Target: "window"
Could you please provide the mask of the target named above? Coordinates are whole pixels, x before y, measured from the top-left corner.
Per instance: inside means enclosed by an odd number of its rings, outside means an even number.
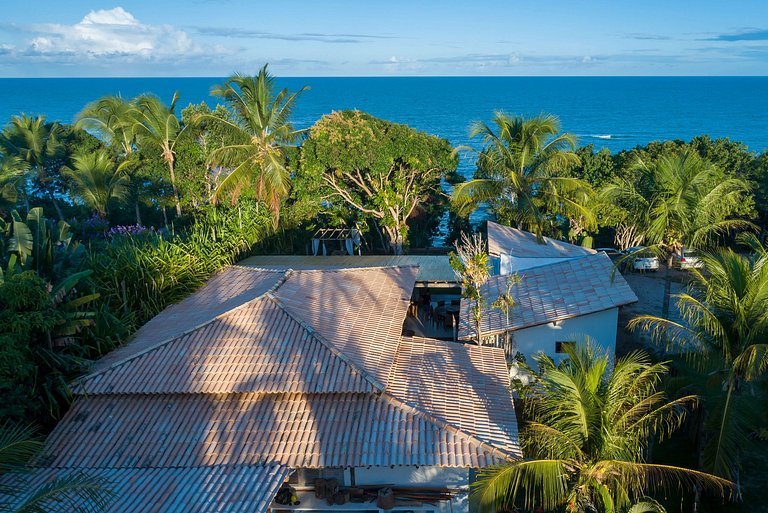
[[[573,346],[575,343],[575,341],[556,341],[555,346],[556,353],[560,354],[565,353],[568,346]]]
[[[326,479],[335,478],[341,486],[344,484],[344,468],[323,468],[321,469],[299,469],[292,474],[289,479],[289,483],[296,486],[314,486],[316,479]]]

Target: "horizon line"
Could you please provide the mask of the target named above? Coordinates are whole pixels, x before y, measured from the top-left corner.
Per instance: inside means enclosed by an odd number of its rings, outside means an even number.
[[[554,78],[624,78],[768,78],[768,73],[764,74],[744,75],[706,75],[702,74],[676,75],[671,74],[667,75],[393,75],[389,74],[385,75],[275,75],[276,79],[287,78],[305,78],[309,79],[328,78],[411,78],[415,79],[422,78]],[[218,79],[227,78],[231,75],[130,75],[112,76],[85,75],[81,76],[0,76],[0,80],[39,79],[43,80],[50,79],[146,79],[150,78],[159,79]]]

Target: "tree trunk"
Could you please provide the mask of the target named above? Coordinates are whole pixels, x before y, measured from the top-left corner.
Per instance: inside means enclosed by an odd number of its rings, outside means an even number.
[[[64,217],[60,207],[53,194],[52,192],[50,195],[50,199],[57,213],[58,219],[63,222],[64,218]]]
[[[141,226],[142,224],[140,212],[139,203],[138,199],[137,199],[134,204],[136,219],[137,226]]]
[[[181,216],[181,209],[180,200],[177,187],[176,185],[174,163],[173,159],[168,159],[169,174],[170,176],[174,198],[177,217]]]
[[[385,252],[388,252],[389,247],[380,229],[376,220],[374,219],[372,222],[381,242],[382,248]]]
[[[479,299],[475,301],[476,314],[475,312],[476,333],[478,345],[482,345],[482,334],[481,323],[482,319],[481,306]]]
[[[401,230],[397,227],[385,227],[384,229],[387,236],[389,240],[389,246],[392,250],[395,255],[404,255],[404,239]]]
[[[664,293],[662,311],[662,317],[665,319],[669,319],[670,304],[671,286],[671,277],[672,257],[672,253],[669,253],[667,259],[667,265],[665,273]]]

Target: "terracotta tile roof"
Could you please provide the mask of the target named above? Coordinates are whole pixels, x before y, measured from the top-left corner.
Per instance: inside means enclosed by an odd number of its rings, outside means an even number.
[[[488,221],[487,225],[488,237],[488,250],[490,254],[497,255],[503,253],[522,258],[567,258],[595,254],[595,250],[579,246],[547,237],[543,237],[543,243],[537,239],[536,234]]]
[[[417,337],[403,337],[399,346],[394,368],[388,383],[387,391],[406,402],[482,440],[521,456],[513,401],[508,387],[509,383],[506,361],[503,349],[456,343]]]
[[[374,385],[333,347],[319,338],[283,309],[276,300],[263,296],[234,309],[202,327],[115,364],[111,367],[87,377],[76,391],[88,394],[118,393],[137,394],[263,392],[271,393],[288,392],[368,392],[374,390]]]
[[[416,282],[456,282],[457,280],[447,255],[338,255],[320,256],[298,255],[259,255],[246,258],[237,265],[263,269],[284,270],[320,270],[347,269],[375,267],[418,266]]]
[[[315,271],[294,271],[274,293],[289,312],[302,319],[328,341],[345,354],[358,366],[382,384],[386,383],[392,365],[415,282],[417,268],[411,266]]]
[[[384,394],[246,394],[96,395],[78,400],[49,437],[40,463],[52,467],[82,468],[105,467],[123,468],[188,467],[219,465],[251,465],[273,462],[295,468],[409,465],[428,465],[458,467],[480,467],[501,461],[510,455],[456,428]]]
[[[615,271],[611,260],[603,252],[583,257],[520,271],[520,283],[510,291],[518,304],[510,312],[509,324],[503,311],[488,307],[482,317],[483,332],[489,334],[524,328],[597,312],[635,302],[638,299],[621,274]],[[493,276],[482,289],[491,304],[499,294],[506,291],[506,276]],[[470,316],[468,303],[462,300],[459,338],[472,338],[475,332]]]
[[[249,466],[222,466],[177,468],[77,469],[88,475],[105,479],[114,494],[107,511],[125,513],[156,513],[175,512],[194,513],[249,512],[256,513],[266,511],[280,486],[292,471],[284,466],[274,464]],[[46,468],[33,471],[20,477],[28,490],[35,489],[52,481],[72,474],[73,470]],[[67,503],[69,511],[80,511],[79,507],[86,506],[81,502]],[[18,504],[27,497],[19,496]],[[15,503],[10,505],[12,510]]]
[[[146,331],[81,382],[74,405],[50,435],[37,465],[71,469],[126,469],[175,469],[180,472],[195,468],[223,466],[228,469],[274,464],[290,467],[425,465],[456,467],[482,467],[520,454],[513,405],[504,385],[507,376],[502,354],[490,348],[472,348],[426,340],[399,339],[417,271],[412,267],[325,271],[266,272],[235,267],[218,275],[195,295],[152,320],[160,335]],[[445,363],[433,380],[428,379],[438,361]],[[151,503],[151,489],[134,501]],[[116,512],[131,511],[131,501]]]
[[[180,302],[167,308],[144,325],[136,332],[129,343],[105,356],[93,365],[93,370],[98,371],[126,358],[141,352],[162,342],[179,336],[246,302],[262,295],[276,286],[282,281],[285,273],[273,271],[255,272],[251,269],[235,266],[230,266],[212,277],[202,288]]]

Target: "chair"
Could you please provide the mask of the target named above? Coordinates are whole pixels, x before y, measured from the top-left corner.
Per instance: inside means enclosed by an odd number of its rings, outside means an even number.
[[[441,300],[437,302],[437,306],[438,308],[446,306],[445,305],[445,300]]]
[[[460,299],[452,299],[450,304],[452,305],[450,306],[460,306]]]

